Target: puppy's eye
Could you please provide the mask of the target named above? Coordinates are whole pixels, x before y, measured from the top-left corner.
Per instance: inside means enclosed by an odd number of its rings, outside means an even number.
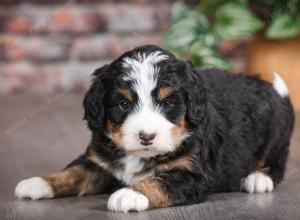
[[[174,103],[169,100],[165,100],[164,102],[163,100],[162,107],[166,110],[170,110],[174,105]]]
[[[130,107],[130,103],[127,101],[121,101],[119,104],[120,109],[124,111],[127,111]]]

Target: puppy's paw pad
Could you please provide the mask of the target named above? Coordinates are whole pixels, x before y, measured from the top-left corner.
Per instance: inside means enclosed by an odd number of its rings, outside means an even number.
[[[38,177],[34,177],[20,181],[17,185],[15,189],[15,196],[19,198],[19,199],[28,198],[34,200],[36,200],[44,198],[53,198],[54,194],[52,189],[48,182],[43,179],[44,178]]]
[[[114,211],[125,212],[125,213],[129,211],[141,211],[145,210],[149,208],[149,202],[148,198],[144,195],[138,192],[128,188],[122,188],[111,195],[108,200],[108,209]]]
[[[257,193],[272,192],[274,187],[273,180],[267,175],[261,172],[255,172],[253,173],[252,173],[246,177],[243,184],[243,188],[246,192],[251,193]]]

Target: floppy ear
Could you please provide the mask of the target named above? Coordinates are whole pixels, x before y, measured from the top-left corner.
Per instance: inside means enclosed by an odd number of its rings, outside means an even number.
[[[187,79],[184,84],[185,89],[187,96],[187,118],[190,124],[191,125],[197,127],[204,123],[207,116],[208,102],[208,88],[206,83],[203,79],[199,74],[199,73],[194,66],[190,63],[186,62],[185,71],[187,78]]]
[[[104,117],[105,113],[104,111],[103,100],[105,93],[105,89],[103,83],[103,79],[108,65],[106,65],[94,71],[93,75],[94,77],[92,85],[86,93],[83,101],[84,113],[84,119],[87,120],[88,125],[90,129],[100,129],[103,127],[104,121]]]
[[[187,95],[187,118],[189,122],[197,131],[196,135],[198,136],[201,141],[201,148],[200,148],[202,160],[201,161],[204,170],[214,170],[218,164],[217,160],[219,160],[221,149],[223,145],[224,141],[225,133],[225,127],[221,118],[213,106],[212,102],[212,98],[209,92],[209,88],[207,82],[201,76],[201,75],[192,64],[188,63],[186,65],[186,74],[188,78],[186,81],[185,88]]]

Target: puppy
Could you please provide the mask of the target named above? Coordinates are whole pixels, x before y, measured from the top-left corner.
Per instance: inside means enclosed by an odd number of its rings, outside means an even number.
[[[127,52],[111,63],[98,69],[93,73],[94,79],[84,98],[83,104],[85,112],[84,117],[92,134],[91,141],[84,154],[63,169],[48,176],[31,178],[21,181],[14,191],[18,198],[40,199],[101,193],[113,193],[108,200],[108,210],[126,212],[198,203],[204,200],[208,194],[219,192],[245,191],[249,193],[259,193],[270,192],[283,180],[289,149],[290,139],[294,123],[294,112],[288,96],[288,88],[277,73],[272,84],[255,77],[242,74],[233,74],[215,69],[198,71],[191,63],[176,59],[170,52],[153,45],[146,45]]]

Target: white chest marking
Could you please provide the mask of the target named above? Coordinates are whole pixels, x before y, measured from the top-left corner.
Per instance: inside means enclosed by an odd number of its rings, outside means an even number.
[[[120,169],[114,170],[113,173],[116,178],[122,181],[126,184],[131,185],[141,181],[150,176],[153,174],[153,171],[150,171],[144,174],[138,175],[136,174],[142,170],[144,166],[144,162],[140,159],[142,158],[135,156],[127,156],[122,159],[122,163],[124,164],[124,167]]]

